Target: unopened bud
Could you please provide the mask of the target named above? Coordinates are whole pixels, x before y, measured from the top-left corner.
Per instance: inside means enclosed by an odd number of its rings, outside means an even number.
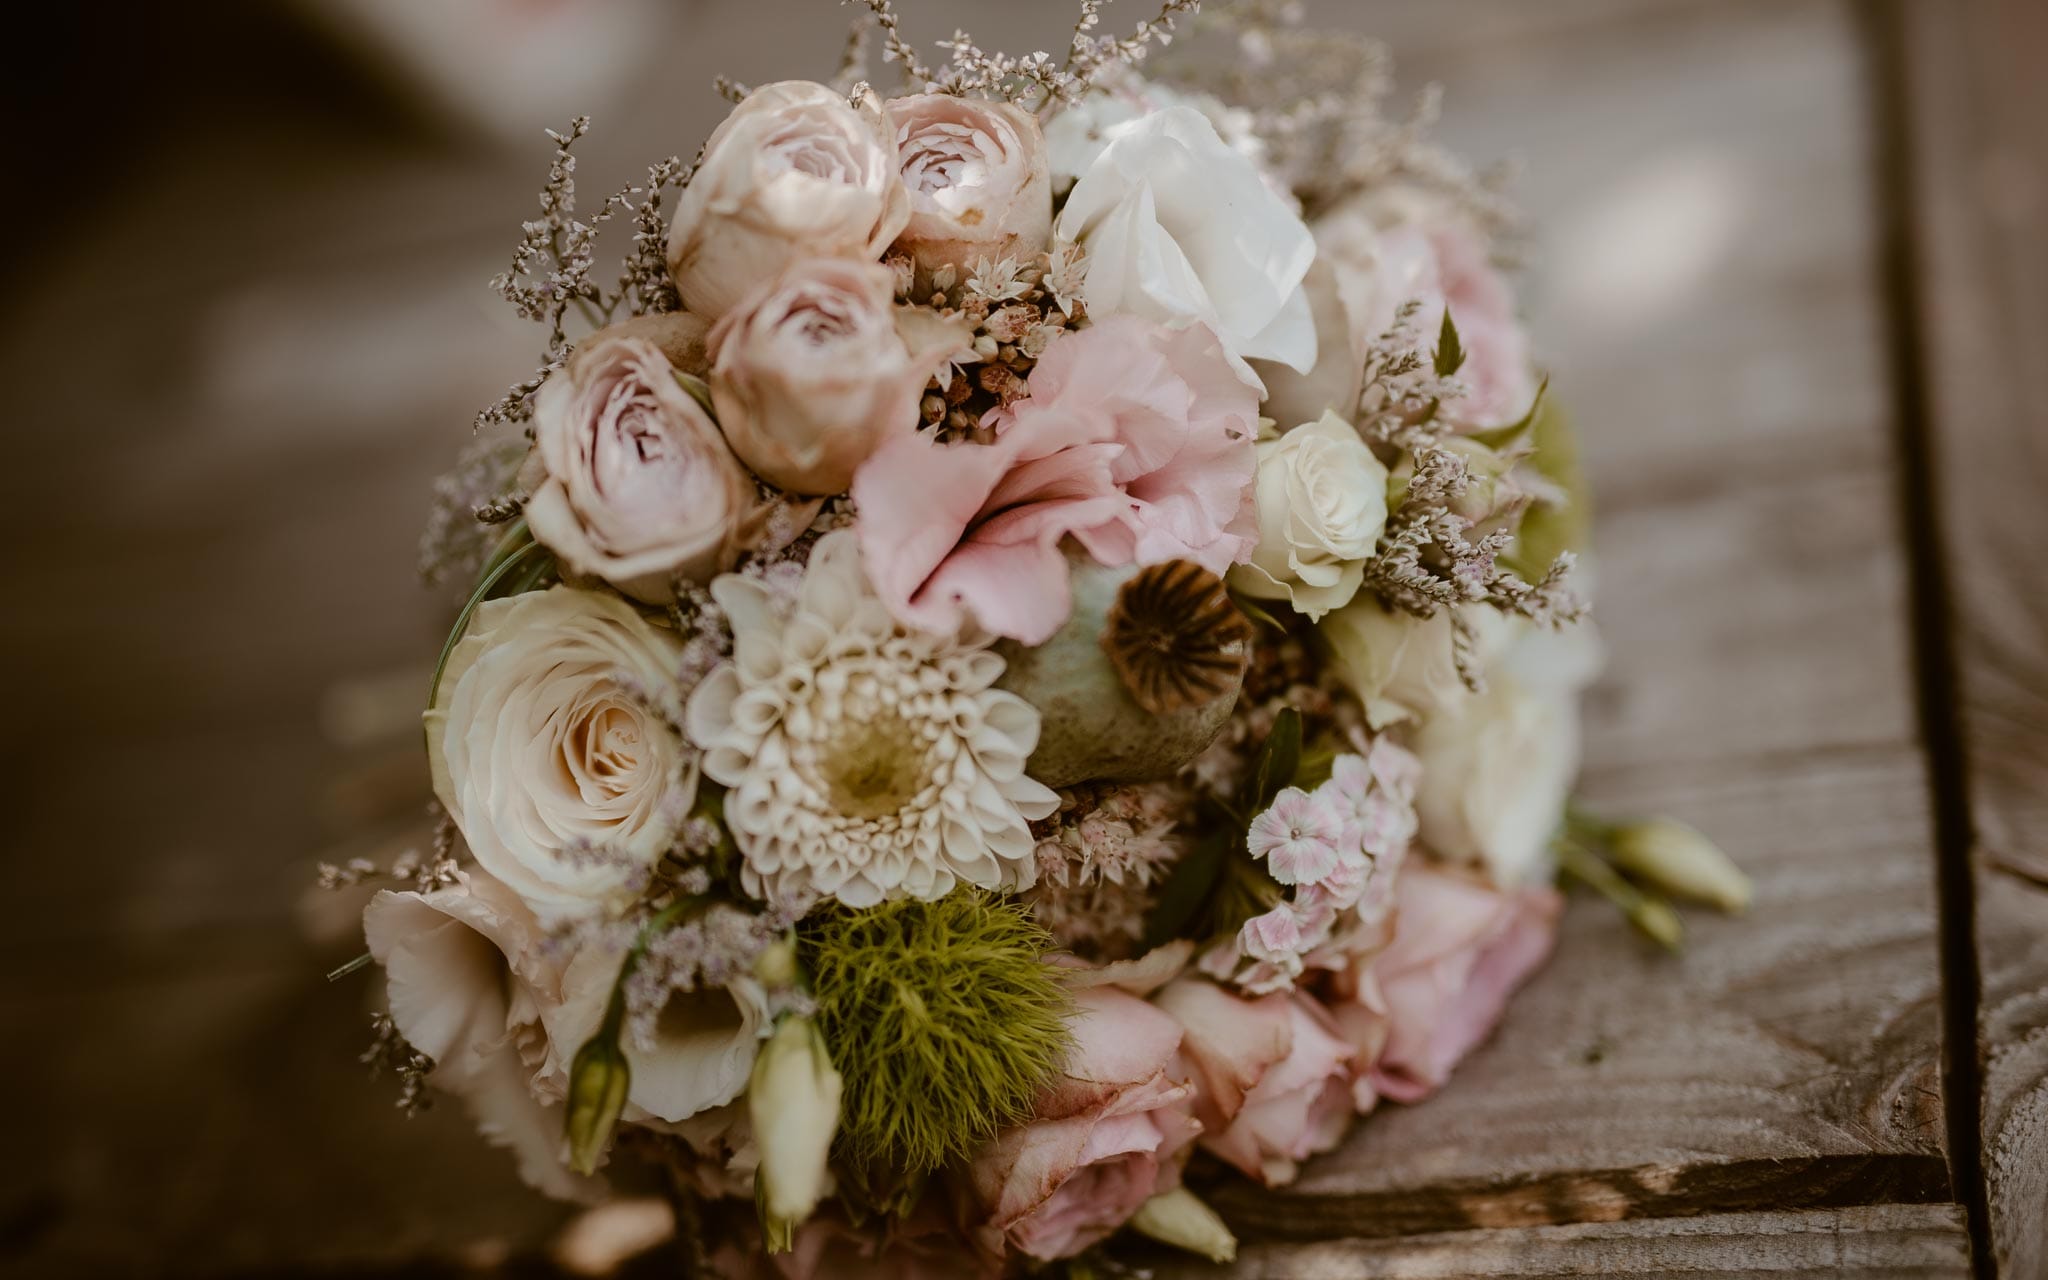
[[[759,1155],[755,1198],[773,1253],[787,1249],[795,1226],[808,1217],[825,1192],[828,1156],[838,1121],[842,1081],[810,1019],[794,1015],[785,1017],[756,1057],[749,1085],[748,1110]]]
[[[630,1069],[613,1029],[602,1029],[580,1048],[573,1059],[567,1095],[567,1135],[570,1147],[570,1165],[576,1172],[587,1175],[594,1173],[610,1142],[625,1103],[630,1084]]]
[[[1734,913],[1745,911],[1753,900],[1753,883],[1711,840],[1693,828],[1666,818],[1616,827],[1610,841],[1611,856],[1622,869],[1674,895]]]
[[[1143,1204],[1128,1224],[1141,1234],[1220,1264],[1234,1261],[1238,1241],[1214,1211],[1184,1186],[1154,1196]]]
[[[757,980],[769,990],[779,990],[788,988],[795,984],[798,972],[795,946],[785,939],[769,945],[758,954],[754,962],[754,973]]]

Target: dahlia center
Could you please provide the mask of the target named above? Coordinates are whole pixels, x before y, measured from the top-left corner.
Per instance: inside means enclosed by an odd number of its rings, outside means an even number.
[[[835,812],[864,821],[893,815],[910,806],[927,784],[925,740],[901,714],[888,708],[868,716],[845,716],[829,739],[819,744],[817,771],[818,782]]]

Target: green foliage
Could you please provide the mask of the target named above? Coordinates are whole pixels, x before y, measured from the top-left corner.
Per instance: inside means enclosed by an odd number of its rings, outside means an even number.
[[[936,902],[898,901],[863,910],[830,909],[801,925],[799,951],[817,1003],[816,1023],[844,1080],[841,1115],[843,1146],[853,1161],[918,1174],[970,1156],[1002,1127],[1028,1118],[1038,1097],[1064,1062],[1069,1044],[1067,995],[1043,956],[1057,944],[1015,902],[979,891],[962,889]]]
[[[1457,372],[1465,362],[1466,356],[1449,307],[1446,305],[1440,328],[1438,342],[1433,354],[1433,370],[1439,378],[1449,377]]]
[[[442,677],[455,647],[467,630],[469,622],[477,607],[487,600],[536,590],[554,574],[556,567],[552,553],[535,541],[523,518],[514,524],[488,562],[478,584],[463,606],[442,648],[430,685],[427,702],[429,708],[436,704]]]
[[[1550,396],[1540,396],[1527,424],[1528,438],[1534,450],[1528,462],[1567,495],[1564,505],[1538,501],[1524,514],[1517,537],[1502,563],[1526,581],[1537,581],[1561,551],[1583,551],[1589,542],[1592,515],[1590,490],[1580,462],[1577,438],[1569,418]]]

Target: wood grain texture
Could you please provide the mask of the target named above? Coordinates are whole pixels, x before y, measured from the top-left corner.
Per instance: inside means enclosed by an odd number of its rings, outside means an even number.
[[[1498,1035],[1425,1106],[1383,1109],[1283,1195],[1224,1180],[1209,1194],[1247,1239],[1294,1241],[1770,1208],[1948,1200],[1940,1070],[1941,982],[1929,788],[1915,718],[1904,535],[1897,512],[1865,66],[1846,4],[1670,8],[1500,50],[1434,54],[1425,72],[1484,97],[1467,149],[1488,156],[1509,133],[1572,172],[1554,188],[1532,167],[1532,203],[1550,276],[1602,266],[1574,258],[1576,229],[1590,224],[1650,238],[1658,253],[1695,259],[1699,276],[1670,298],[1654,282],[1584,298],[1555,283],[1537,330],[1563,347],[1558,388],[1583,425],[1596,478],[1598,615],[1611,665],[1588,701],[1586,798],[1609,813],[1671,812],[1711,832],[1759,882],[1755,912],[1733,921],[1698,912],[1686,954],[1667,959],[1638,941],[1602,902],[1575,901],[1557,958],[1513,1004]],[[1625,100],[1629,148],[1589,155],[1563,142]],[[1727,209],[1730,222],[1683,235],[1678,195]],[[1784,464],[1729,465],[1748,450]],[[1636,317],[1623,333],[1608,311]]]
[[[1956,1206],[1885,1206],[1802,1212],[1775,1212],[1439,1234],[1396,1240],[1339,1240],[1316,1244],[1259,1246],[1245,1250],[1230,1274],[1246,1280],[1464,1280],[1469,1277],[1658,1276],[1681,1274],[1689,1277],[1824,1276],[1845,1280],[1962,1280],[1971,1274],[1963,1216]],[[1224,1274],[1224,1269],[1161,1257],[1152,1272],[1160,1280],[1191,1280]]]
[[[1972,837],[1976,954],[1981,986],[1976,1032],[1982,1074],[1981,1133],[1992,1242],[2001,1275],[2026,1280],[2048,1277],[2048,555],[2048,259],[2048,87],[2037,62],[2048,41],[2048,10],[2029,0],[1902,1],[1890,9],[1900,56],[1917,276],[1919,359],[1938,520],[1951,603],[1963,760]]]

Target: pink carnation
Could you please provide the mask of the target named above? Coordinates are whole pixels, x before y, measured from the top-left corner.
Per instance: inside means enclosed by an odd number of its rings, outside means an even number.
[[[970,615],[990,631],[1030,644],[1043,643],[1063,624],[1072,609],[1063,541],[1069,537],[1108,567],[1189,558],[1218,573],[1247,556],[1257,533],[1248,494],[1255,470],[1256,395],[1234,377],[1214,333],[1200,325],[1173,331],[1121,314],[1062,336],[1049,345],[1030,376],[1028,397],[988,416],[995,442],[940,445],[924,436],[899,438],[870,457],[853,480],[860,538],[870,577],[896,617],[921,629],[948,632]]]
[[[1252,819],[1247,836],[1248,849],[1253,858],[1264,858],[1274,879],[1288,885],[1320,882],[1337,870],[1345,829],[1342,817],[1322,793],[1312,794],[1290,786],[1277,794],[1269,807]]]

